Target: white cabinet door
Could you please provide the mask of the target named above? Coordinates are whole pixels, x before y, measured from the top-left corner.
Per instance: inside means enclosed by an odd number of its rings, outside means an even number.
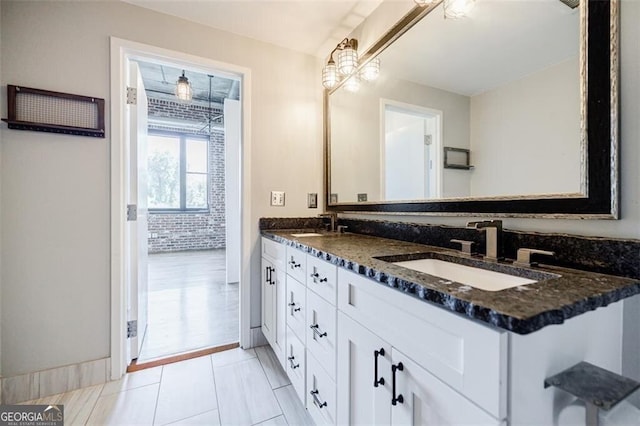
[[[339,311],[338,316],[338,328],[337,389],[337,423],[347,425],[390,425],[391,407],[391,346],[379,337]]]
[[[273,347],[276,337],[276,320],[275,303],[274,303],[276,291],[276,269],[271,261],[267,260],[263,256],[262,261],[262,331],[265,337]]]
[[[502,425],[500,421],[489,414],[429,373],[423,368],[398,351],[394,348],[392,352],[392,370],[391,374],[392,396],[391,420],[393,425],[425,425],[452,426],[471,425],[475,426],[492,425]]]
[[[275,292],[274,299],[275,321],[275,339],[272,345],[272,347],[282,367],[285,368],[286,350],[285,342],[286,336],[287,300],[286,302],[286,275],[284,270],[276,268],[276,270],[273,275],[275,279]]]

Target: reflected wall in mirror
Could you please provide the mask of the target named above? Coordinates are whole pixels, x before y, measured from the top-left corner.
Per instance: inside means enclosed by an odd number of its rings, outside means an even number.
[[[505,199],[527,200],[515,213],[557,213],[552,208],[530,202],[552,199],[580,199],[589,204],[590,197],[598,195],[589,189],[591,172],[605,173],[609,201],[596,212],[571,202],[559,214],[603,213],[610,216],[615,205],[615,135],[617,128],[615,57],[610,49],[616,49],[617,10],[613,1],[582,1],[580,8],[571,8],[560,0],[476,0],[472,11],[464,19],[445,19],[442,3],[432,8],[410,29],[399,29],[400,35],[383,51],[370,51],[367,56],[380,58],[380,76],[375,82],[363,82],[355,93],[340,86],[328,94],[326,117],[328,141],[328,192],[337,195],[339,210],[370,210],[358,203],[358,194],[367,194],[367,203],[376,211],[448,211],[448,206],[459,205],[452,210],[482,213],[472,203],[486,200],[480,210],[502,213]],[[444,147],[470,150],[470,168],[444,168]],[[606,49],[598,64],[590,57],[587,76],[587,50],[594,47],[596,38]],[[586,95],[588,90],[606,98],[604,108],[592,107]],[[591,132],[588,120],[608,120],[608,127]],[[385,204],[403,204],[406,209],[386,208]],[[588,158],[596,153],[612,158]],[[589,141],[596,147],[605,146],[606,150],[589,148]]]

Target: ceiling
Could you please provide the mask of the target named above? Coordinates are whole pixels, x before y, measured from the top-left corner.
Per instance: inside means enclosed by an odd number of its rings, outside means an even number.
[[[193,102],[202,106],[208,106],[210,83],[211,81],[211,101],[213,107],[220,107],[223,103],[225,98],[236,100],[240,98],[239,88],[240,89],[238,80],[213,75],[209,79],[209,75],[195,72],[187,69],[185,75],[188,79],[191,85],[193,92]],[[170,66],[138,61],[139,67],[148,96],[164,100],[177,101],[174,92],[178,78],[182,73],[183,69],[175,68]]]
[[[380,4],[382,0],[204,0],[122,0],[132,4],[247,37],[323,58],[331,51],[333,47],[356,27]]]

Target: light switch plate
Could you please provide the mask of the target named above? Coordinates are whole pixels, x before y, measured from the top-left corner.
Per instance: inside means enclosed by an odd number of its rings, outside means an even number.
[[[283,191],[271,191],[271,206],[284,206],[285,204],[285,192]]]
[[[308,208],[317,208],[317,193],[308,193]]]

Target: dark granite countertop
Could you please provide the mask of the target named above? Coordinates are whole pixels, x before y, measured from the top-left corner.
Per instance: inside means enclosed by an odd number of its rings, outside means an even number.
[[[545,265],[529,268],[513,267],[510,262],[490,263],[478,258],[469,258],[456,251],[439,247],[350,233],[340,234],[314,230],[280,230],[262,230],[263,236],[293,247],[374,280],[379,283],[477,320],[520,334],[527,334],[552,324],[561,324],[567,319],[640,293],[640,281],[634,279]],[[444,260],[540,280],[533,284],[496,291],[486,291],[405,268],[376,258],[428,252]],[[316,232],[324,234],[319,237],[293,237],[291,233]]]

